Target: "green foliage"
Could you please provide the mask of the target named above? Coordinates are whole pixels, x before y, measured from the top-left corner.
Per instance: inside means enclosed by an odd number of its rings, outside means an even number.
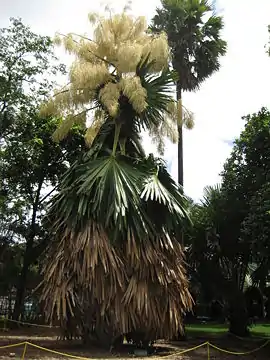
[[[9,127],[9,132],[5,137],[5,142],[0,151],[0,185],[2,196],[2,200],[0,204],[1,224],[1,235],[8,233],[12,243],[20,242],[20,246],[10,245],[8,251],[14,253],[15,258],[10,263],[11,268],[15,266],[17,273],[12,272],[6,280],[17,288],[17,296],[15,310],[17,318],[22,311],[22,304],[26,290],[31,290],[38,285],[40,278],[39,274],[35,269],[38,259],[50,241],[46,227],[41,221],[51,196],[56,189],[60,178],[74,160],[84,150],[84,140],[82,132],[77,128],[73,129],[72,137],[68,137],[61,144],[55,144],[52,140],[51,135],[58,125],[60,120],[48,117],[43,119],[33,108],[27,112],[22,111],[17,116],[16,121]],[[16,253],[16,247],[19,252]],[[29,272],[32,274],[30,278]]]
[[[74,165],[68,172],[62,182],[62,190],[54,200],[54,205],[51,211],[57,214],[57,224],[67,223],[74,229],[85,227],[90,218],[108,229],[111,239],[124,239],[129,232],[136,234],[138,238],[143,238],[146,234],[154,236],[165,232],[172,233],[177,225],[182,223],[186,215],[184,198],[176,185],[167,172],[163,163],[151,156],[144,160],[136,160],[121,156],[115,157],[111,156],[100,157],[94,161],[86,155],[82,163]]]
[[[188,252],[188,259],[191,265],[194,288],[199,287],[199,297],[205,301],[209,302],[212,300],[225,300],[228,306],[230,323],[230,331],[237,335],[242,336],[246,335],[248,331],[247,326],[248,320],[243,293],[245,278],[247,272],[248,264],[250,259],[248,249],[245,243],[233,235],[234,228],[230,228],[230,209],[228,206],[226,195],[221,187],[214,188],[208,187],[206,190],[203,202],[194,209],[192,218],[194,226],[191,233],[191,245]]]
[[[53,77],[59,73],[65,74],[65,66],[58,64],[53,52],[53,44],[50,38],[33,33],[29,27],[24,25],[21,20],[12,18],[10,26],[0,30],[0,137],[1,141],[0,160],[0,207],[1,237],[9,243],[7,252],[12,258],[10,265],[14,270],[8,277],[9,285],[13,284],[17,290],[15,309],[16,317],[20,316],[27,283],[27,278],[30,270],[32,275],[30,283],[32,287],[37,285],[36,261],[47,245],[49,240],[46,229],[41,221],[52,193],[58,185],[59,179],[73,160],[84,148],[84,143],[80,127],[73,128],[72,135],[60,144],[56,145],[51,138],[52,133],[59,124],[60,119],[49,117],[39,117],[38,112],[40,102],[47,98],[54,84]],[[20,246],[15,245],[20,241]]]
[[[191,279],[194,289],[196,289],[201,300],[209,302],[213,299],[217,299],[223,296],[226,292],[227,284],[226,279],[229,273],[223,267],[225,259],[222,246],[222,226],[224,226],[224,200],[223,195],[219,186],[211,187],[210,186],[204,189],[204,197],[200,204],[191,204],[190,214],[193,226],[187,234],[187,241],[189,245],[187,253],[187,257],[190,268]],[[225,258],[228,266],[229,259]]]
[[[247,254],[250,254],[250,258],[259,265],[254,274],[254,277],[264,282],[266,278],[269,268],[269,264],[268,260],[269,254],[268,232],[267,228],[269,212],[269,186],[270,152],[269,147],[270,135],[269,131],[270,123],[270,112],[263,107],[258,113],[244,117],[246,122],[245,127],[235,145],[231,155],[224,167],[223,177],[224,179],[224,190],[231,208],[231,218],[234,222],[234,233],[241,241],[245,245]]]
[[[46,96],[52,85],[51,78],[56,75],[59,71],[65,72],[64,66],[56,64],[56,59],[53,53],[53,44],[50,38],[46,36],[41,36],[32,32],[29,27],[24,25],[20,19],[10,18],[11,24],[8,28],[0,28],[0,135],[5,134],[9,125],[21,109],[28,108],[30,104],[36,104]]]
[[[61,144],[55,144],[51,138],[52,131],[58,126],[60,120],[53,118],[40,118],[34,109],[28,113],[21,113],[16,122],[11,126],[9,134],[5,137],[5,144],[2,148],[0,154],[0,171],[1,191],[3,195],[3,200],[1,208],[1,216],[9,228],[13,225],[12,229],[20,239],[27,239],[29,231],[29,225],[33,219],[29,215],[36,211],[38,217],[34,222],[40,223],[40,217],[49,199],[48,195],[53,187],[57,186],[60,177],[65,172],[73,158],[78,156],[84,146],[84,141],[82,135],[75,130],[72,138],[70,137]],[[38,234],[38,228],[36,228],[34,233]]]
[[[22,256],[23,250],[22,246],[6,236],[7,234],[2,233],[0,240],[0,296],[7,296],[12,290],[16,288],[18,276],[18,274],[21,268],[22,262]]]
[[[238,335],[246,333],[247,318],[243,293],[245,289],[247,277],[251,277],[252,284],[258,284],[263,288],[268,280],[269,265],[269,218],[270,194],[269,179],[270,153],[269,149],[270,135],[270,112],[263,107],[258,113],[244,117],[245,127],[240,136],[235,142],[232,152],[225,164],[222,174],[222,184],[220,189],[208,188],[203,201],[201,205],[194,205],[191,212],[191,216],[194,226],[189,238],[191,245],[188,254],[192,270],[193,281],[201,286],[202,295],[208,294],[208,302],[212,297],[221,296],[230,304],[230,330]]]

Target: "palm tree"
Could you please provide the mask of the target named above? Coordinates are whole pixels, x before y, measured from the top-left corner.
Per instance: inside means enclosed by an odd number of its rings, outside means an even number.
[[[247,276],[250,271],[251,252],[246,247],[245,243],[240,239],[235,240],[232,235],[235,231],[230,218],[231,210],[228,206],[228,202],[223,188],[219,186],[210,186],[205,189],[203,201],[193,208],[190,214],[194,226],[189,236],[190,245],[187,256],[188,262],[192,268],[198,282],[201,284],[204,294],[208,295],[208,300],[212,296],[222,298],[225,300],[229,308],[230,332],[236,335],[243,336],[248,335],[248,316],[245,301],[244,293]]]
[[[55,94],[54,98],[45,106],[45,111],[66,117],[53,137],[59,141],[66,135],[74,123],[84,126],[86,114],[95,111],[93,120],[86,131],[86,140],[90,147],[73,165],[63,178],[59,192],[53,199],[46,220],[50,223],[53,239],[44,270],[43,297],[47,316],[53,318],[56,314],[62,323],[72,318],[81,337],[86,341],[94,339],[104,346],[121,334],[139,330],[145,334],[145,341],[158,338],[170,337],[181,330],[183,314],[192,306],[184,267],[182,249],[176,238],[176,229],[189,224],[189,218],[186,209],[186,200],[181,190],[168,173],[163,161],[152,156],[145,157],[141,142],[140,135],[143,129],[170,134],[171,126],[177,116],[177,104],[172,97],[173,74],[168,69],[168,46],[165,34],[153,36],[146,32],[147,27],[144,18],[133,19],[124,12],[119,15],[97,18],[90,16],[91,21],[97,21],[93,39],[69,35],[63,38],[66,48],[78,57],[71,68],[69,85]]]
[[[226,42],[220,38],[220,33],[223,27],[223,21],[221,17],[215,15],[213,6],[210,5],[207,0],[161,0],[162,8],[157,8],[157,12],[152,21],[151,30],[156,33],[163,31],[167,33],[169,43],[171,51],[173,69],[178,73],[179,77],[176,83],[177,97],[181,106],[183,91],[196,91],[204,81],[220,68],[219,57],[225,55],[226,51]],[[180,121],[178,128],[178,183],[183,186],[183,145],[182,122]]]

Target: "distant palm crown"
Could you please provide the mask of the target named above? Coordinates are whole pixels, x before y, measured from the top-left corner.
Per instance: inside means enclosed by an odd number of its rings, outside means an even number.
[[[206,0],[161,0],[162,7],[157,9],[157,13],[154,17],[150,28],[153,33],[159,33],[164,30],[167,34],[171,52],[173,69],[179,74],[179,88],[183,91],[192,91],[197,90],[204,81],[220,68],[220,57],[226,54],[227,42],[220,37],[224,25],[222,17],[215,14],[214,7]]]

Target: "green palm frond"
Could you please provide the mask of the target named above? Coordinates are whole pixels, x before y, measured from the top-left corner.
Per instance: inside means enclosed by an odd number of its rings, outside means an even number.
[[[62,190],[56,197],[51,212],[57,211],[58,226],[66,222],[75,229],[85,225],[91,218],[108,229],[117,229],[116,234],[121,233],[123,237],[128,229],[134,232],[138,237],[146,234],[156,234],[162,232],[170,232],[178,225],[189,221],[185,206],[185,198],[181,191],[169,175],[163,163],[155,160],[151,157],[145,160],[135,161],[130,158],[109,156],[95,159],[87,159],[80,164],[78,163],[69,169],[67,174],[62,183]]]
[[[81,308],[83,299],[88,299],[88,305],[84,305],[83,319],[88,314],[87,306],[98,306],[99,310],[94,313],[101,321],[106,321],[120,333],[127,332],[134,328],[138,328],[156,332],[155,336],[171,335],[181,329],[183,312],[191,307],[191,298],[188,291],[188,285],[183,266],[183,253],[177,239],[176,230],[190,223],[186,208],[187,200],[167,171],[163,161],[150,156],[146,159],[134,159],[122,155],[92,158],[86,155],[70,168],[63,180],[61,191],[53,200],[49,215],[55,237],[51,255],[58,254],[54,262],[49,262],[45,270],[45,277],[43,298],[48,313],[52,316],[55,310],[60,314],[65,314],[66,308]],[[173,319],[168,315],[171,311],[175,313]],[[161,318],[166,327],[159,326]],[[54,297],[47,296],[50,292],[55,293]],[[105,291],[111,294],[104,299]]]
[[[147,100],[148,106],[144,112],[140,116],[139,122],[140,120],[145,128],[149,130],[154,126],[160,125],[166,118],[169,114],[168,109],[168,105],[172,100],[172,85],[174,81],[174,73],[168,69],[164,71],[158,76],[149,75],[141,79],[143,87],[147,90]]]
[[[141,195],[141,199],[145,200],[145,206],[150,219],[159,233],[164,230],[169,233],[173,232],[180,225],[187,225],[191,222],[189,216],[186,210],[187,206],[186,204],[187,200],[182,193],[181,189],[173,180],[167,171],[163,161],[159,159],[154,159],[151,155],[146,161],[146,166],[152,170],[149,175],[145,177]]]

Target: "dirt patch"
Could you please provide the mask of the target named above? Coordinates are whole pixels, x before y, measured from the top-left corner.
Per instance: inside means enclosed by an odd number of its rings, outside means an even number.
[[[118,351],[111,353],[95,347],[85,348],[78,342],[75,341],[69,342],[57,340],[57,332],[51,329],[41,330],[27,329],[5,332],[0,332],[0,347],[6,345],[20,343],[26,341],[49,350],[45,351],[28,344],[25,359],[52,360],[56,360],[60,358],[73,359],[72,356],[77,356],[90,359],[111,359],[116,358],[120,360],[129,359],[135,357],[130,346],[124,346]],[[154,353],[149,356],[152,360],[158,359],[185,360],[195,360],[208,359],[208,351],[206,345],[187,353],[181,355],[179,352],[192,348],[206,341],[205,339],[191,339],[184,342],[178,342],[168,343],[161,341],[156,344]],[[220,348],[235,352],[248,352],[260,347],[265,343],[265,340],[258,341],[233,339],[228,337],[217,338],[211,339],[211,343]],[[251,354],[237,356],[226,353],[210,348],[210,359],[216,359],[231,360],[236,358],[249,360],[254,359],[268,360],[270,353],[270,346],[269,344],[260,350]],[[14,348],[0,349],[0,359],[5,360],[16,358],[21,358],[24,350],[24,345]],[[65,357],[50,351],[50,350],[71,355]]]

